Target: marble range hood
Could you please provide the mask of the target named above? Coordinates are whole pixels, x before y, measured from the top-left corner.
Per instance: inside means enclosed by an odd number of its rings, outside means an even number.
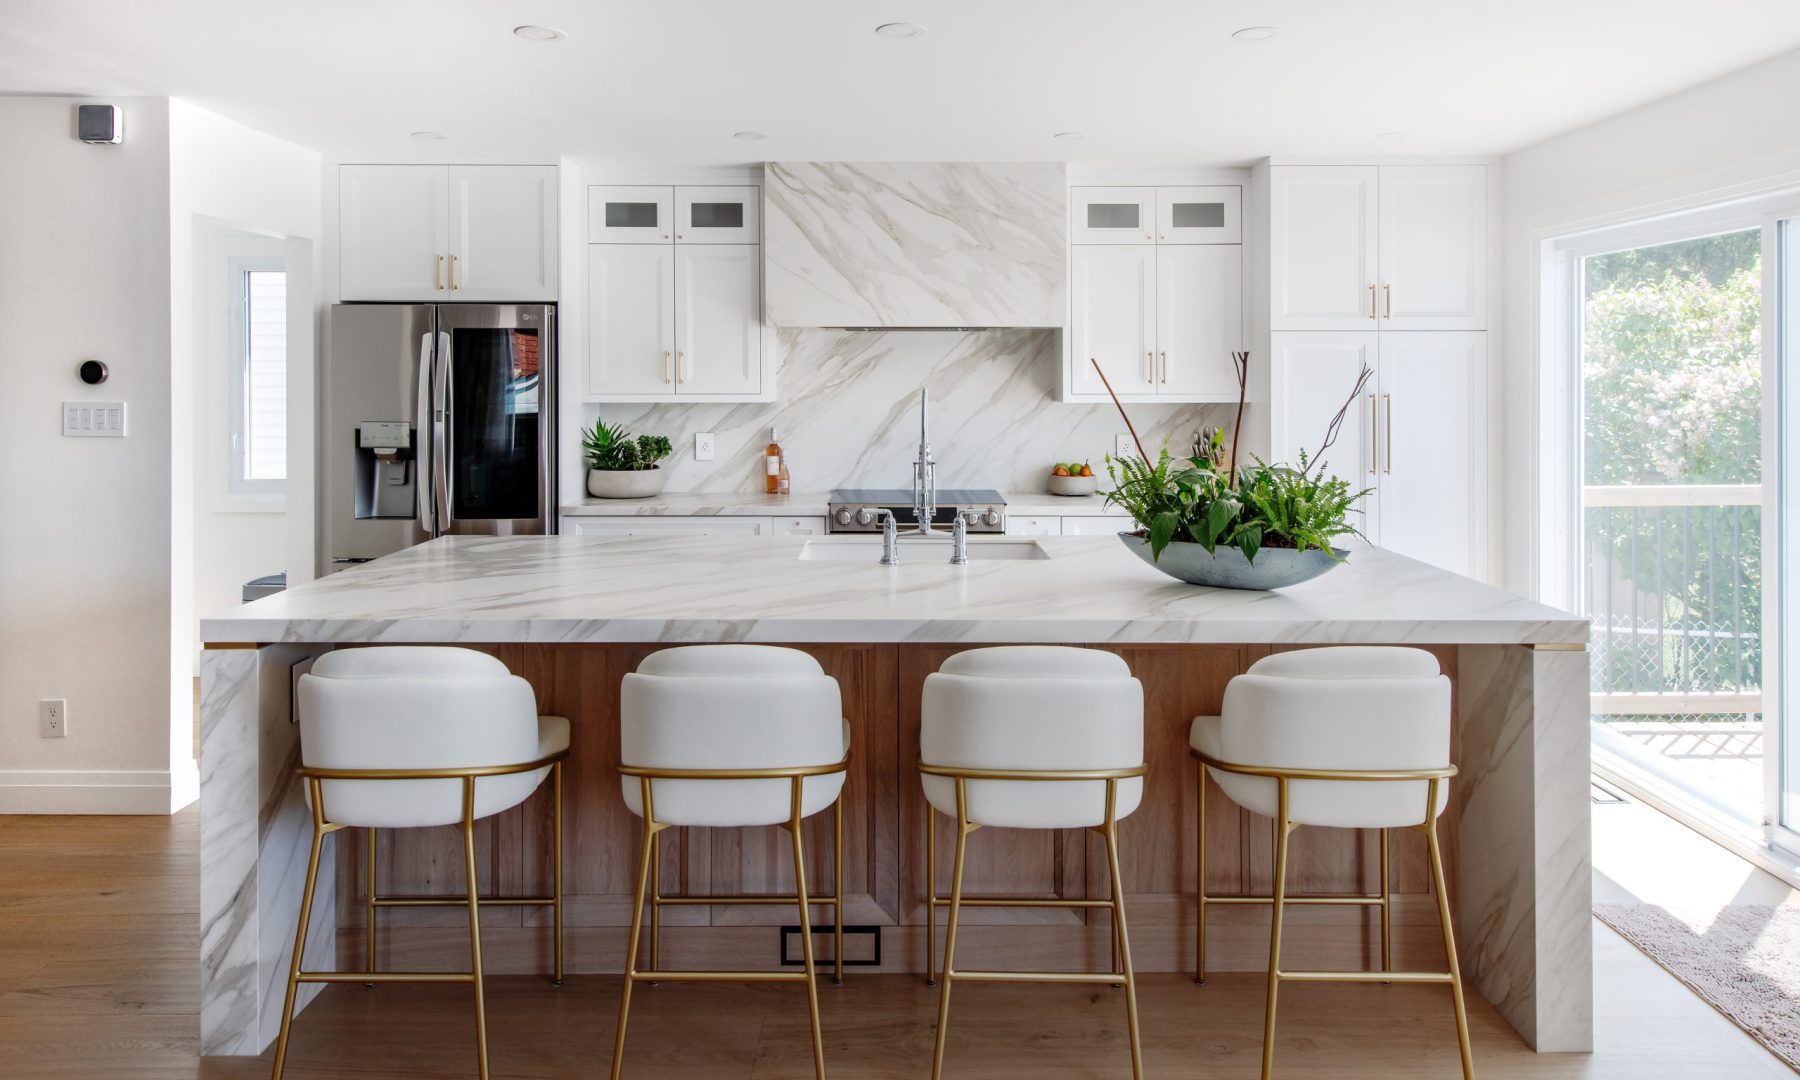
[[[1061,163],[929,163],[774,162],[765,166],[763,225],[767,317],[777,327],[853,329],[965,329],[1011,327],[1062,327],[1066,316],[1067,190]]]

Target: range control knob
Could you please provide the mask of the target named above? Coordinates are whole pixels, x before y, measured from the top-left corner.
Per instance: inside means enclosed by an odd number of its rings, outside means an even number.
[[[982,522],[990,527],[999,525],[1000,521],[1000,513],[995,509],[989,507],[982,515]]]
[[[837,524],[841,526],[847,526],[851,523],[852,517],[851,511],[846,508],[840,508],[835,512],[834,517]]]
[[[855,521],[860,526],[868,526],[874,521],[874,513],[868,507],[862,507],[857,510],[855,514]]]

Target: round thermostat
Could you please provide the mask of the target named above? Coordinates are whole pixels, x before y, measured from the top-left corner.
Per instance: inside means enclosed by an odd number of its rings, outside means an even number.
[[[97,385],[106,381],[109,374],[108,368],[105,363],[92,359],[83,361],[79,366],[78,371],[79,376],[83,382],[89,385]]]

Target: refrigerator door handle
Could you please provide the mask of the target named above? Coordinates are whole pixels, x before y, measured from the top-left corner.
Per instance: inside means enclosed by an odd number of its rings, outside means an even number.
[[[432,471],[426,446],[432,427],[431,421],[433,357],[431,332],[421,334],[415,407],[414,450],[413,463],[418,526],[429,538],[436,535],[435,519],[433,511],[432,495],[426,484],[419,482],[419,478]]]
[[[434,365],[433,414],[434,418],[432,486],[436,503],[437,535],[441,535],[450,531],[453,521],[450,511],[451,485],[448,473],[449,463],[449,427],[452,404],[450,389],[451,339],[449,333],[440,331],[438,335],[438,363]]]

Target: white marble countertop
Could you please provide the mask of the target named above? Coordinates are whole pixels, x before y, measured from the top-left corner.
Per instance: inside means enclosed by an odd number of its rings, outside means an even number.
[[[831,493],[827,492],[772,495],[757,493],[672,493],[641,500],[622,500],[585,497],[579,502],[562,506],[561,511],[566,516],[768,516],[825,517]],[[1040,493],[1005,492],[1008,514],[1023,516],[1094,516],[1123,514],[1118,508],[1108,508],[1102,495],[1063,497]]]
[[[1498,644],[1586,642],[1586,620],[1380,549],[1357,547],[1345,565],[1307,583],[1274,593],[1206,589],[1179,583],[1141,562],[1112,536],[1037,537],[1049,559],[984,561],[975,537],[969,565],[949,566],[947,541],[903,543],[901,566],[880,566],[878,538],[738,537],[563,537],[446,537],[293,588],[201,622],[206,642],[601,642],[614,641],[1214,643],[1345,642]],[[807,544],[865,544],[867,560],[811,560],[799,558]]]

